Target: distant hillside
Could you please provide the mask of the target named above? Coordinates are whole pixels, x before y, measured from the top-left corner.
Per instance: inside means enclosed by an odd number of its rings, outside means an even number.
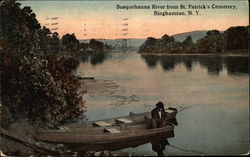
[[[132,39],[127,39],[127,44],[133,47],[138,47],[142,44],[144,43],[145,39],[138,39],[130,38]],[[112,46],[117,45],[121,45],[125,42],[124,39],[107,40],[100,39],[100,41],[105,42],[107,44],[114,45]]]
[[[180,41],[182,42],[186,37],[187,36],[191,36],[194,42],[195,42],[199,39],[204,37],[205,36],[207,31],[205,30],[201,30],[199,31],[187,32],[173,35],[173,38],[174,36],[175,40]],[[124,39],[95,39],[109,45],[112,45],[114,47],[121,47],[124,43]],[[144,42],[147,39],[142,39],[130,38],[132,39],[127,39],[127,45],[134,48],[134,49],[138,49]],[[89,40],[80,40],[80,42],[89,42]]]
[[[127,45],[135,49],[138,49],[140,45],[142,45],[144,43],[145,39],[136,39],[132,38],[130,39],[126,39],[126,41],[123,40],[125,39],[95,39],[109,45],[112,45],[114,47],[122,47],[126,42],[127,44]],[[88,40],[80,40],[80,42],[84,42],[88,43],[90,41]]]
[[[176,40],[181,42],[186,39],[186,36],[191,36],[193,41],[196,42],[197,40],[202,38],[206,35],[207,31],[205,30],[198,30],[200,31],[195,31],[182,33],[173,35],[173,36],[175,39]]]

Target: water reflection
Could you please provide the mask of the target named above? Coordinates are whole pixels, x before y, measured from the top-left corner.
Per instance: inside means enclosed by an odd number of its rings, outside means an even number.
[[[174,57],[170,58],[166,57],[168,56],[162,56],[160,59],[160,63],[163,69],[166,71],[174,70],[175,66],[178,62],[178,59],[176,58],[172,58]]]
[[[234,75],[234,74],[243,73],[249,73],[248,65],[249,59],[248,57],[227,57],[227,59],[226,57],[224,61],[225,63],[226,68],[227,66],[228,72],[228,73]]]
[[[184,60],[183,62],[187,70],[187,71],[191,72],[192,71],[192,67],[193,65],[191,60]]]
[[[227,70],[229,75],[236,75],[240,73],[248,73],[248,57],[240,57],[236,56],[232,57],[231,56],[227,57],[217,56],[206,56],[192,55],[188,56],[172,55],[165,55],[161,56],[157,55],[152,55],[142,54],[141,57],[146,63],[150,68],[155,68],[158,63],[159,62],[161,66],[165,71],[169,71],[174,70],[174,69],[177,64],[182,64],[186,66],[187,71],[192,71],[193,64],[197,62],[208,70],[208,75],[219,75],[219,74],[223,69],[224,66]]]
[[[207,68],[208,74],[211,75],[219,75],[220,71],[222,71],[223,64],[222,57],[216,56],[208,56],[206,57],[197,57],[198,62],[204,67]]]
[[[169,143],[167,139],[160,139],[160,140],[153,142],[151,142],[152,148],[152,150],[156,152],[158,156],[164,156],[163,150],[164,151],[167,145],[169,145]]]
[[[153,68],[155,67],[160,59],[158,56],[153,55],[153,56],[148,57],[144,57],[145,60],[148,67]]]
[[[78,58],[80,61],[85,62],[90,62],[91,64],[91,65],[95,66],[95,65],[103,63],[105,60],[106,59],[110,57],[112,57],[107,53],[84,53],[86,54],[79,55]]]
[[[227,69],[229,75],[237,75],[243,73],[249,73],[248,68],[248,61],[249,57],[243,56],[224,56],[192,55],[164,55],[144,54],[140,54],[141,58],[145,61],[147,66],[150,68],[154,68],[157,66],[158,62],[164,70],[165,71],[173,71],[178,64],[183,64],[186,68],[187,71],[191,72],[194,64],[198,63],[203,67],[207,69],[208,73],[208,75],[219,75],[221,71],[222,71],[224,67]],[[78,56],[79,60],[83,62],[88,62],[92,65],[94,66],[98,64],[102,64],[106,59],[112,58],[112,53],[86,53]]]

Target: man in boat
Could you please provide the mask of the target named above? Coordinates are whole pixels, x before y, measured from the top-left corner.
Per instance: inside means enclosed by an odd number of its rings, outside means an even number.
[[[156,107],[151,111],[152,125],[153,128],[157,128],[164,127],[165,125],[166,113],[164,108],[164,104],[160,101],[156,104]]]

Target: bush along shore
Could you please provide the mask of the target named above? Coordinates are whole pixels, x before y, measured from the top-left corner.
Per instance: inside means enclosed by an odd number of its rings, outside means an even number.
[[[139,53],[158,53],[179,54],[177,53],[184,54],[205,54],[203,53],[212,54],[230,54],[247,53],[248,45],[248,34],[249,26],[237,26],[235,27],[231,27],[226,30],[227,31],[221,32],[217,30],[213,30],[207,31],[206,36],[198,40],[194,43],[191,36],[187,36],[185,40],[181,42],[175,40],[175,38],[166,34],[159,39],[154,38],[149,36],[146,41],[141,45],[139,49]]]

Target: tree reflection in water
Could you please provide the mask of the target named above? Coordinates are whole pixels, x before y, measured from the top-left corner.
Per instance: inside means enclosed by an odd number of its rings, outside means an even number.
[[[92,53],[85,53],[78,56],[79,60],[83,62],[90,62],[91,64],[91,65],[95,66],[95,65],[103,63],[108,57],[112,57],[107,53],[101,52],[100,53],[94,52]]]
[[[149,68],[155,68],[160,58],[158,57],[160,56],[152,55],[148,55],[148,57],[141,56],[144,60],[145,58],[146,63]]]
[[[208,75],[212,75],[215,76],[219,75],[223,68],[226,68],[229,75],[234,75],[245,74],[249,73],[248,66],[248,61],[249,57],[245,56],[229,56],[197,55],[166,55],[146,54],[140,54],[141,58],[145,61],[147,66],[150,68],[154,68],[157,66],[158,62],[164,70],[165,71],[173,71],[178,64],[183,64],[186,68],[188,72],[191,72],[194,64],[198,63],[203,67],[207,69],[208,73]],[[92,65],[95,66],[95,65],[103,63],[106,59],[111,58],[112,58],[112,53],[105,53],[101,52],[103,53],[85,53],[78,56],[79,60],[83,62],[88,62]]]
[[[208,70],[208,75],[212,75],[215,76],[219,75],[223,68],[224,66],[227,70],[229,75],[236,75],[244,73],[246,74],[249,73],[248,66],[248,61],[249,57],[229,56],[228,57],[222,56],[212,56],[192,55],[182,55],[184,56],[178,55],[155,55],[149,54],[151,55],[145,54],[141,54],[141,57],[146,63],[150,68],[155,68],[158,63],[159,62],[161,66],[165,71],[169,71],[174,70],[175,66],[179,64],[183,64],[186,67],[187,71],[191,72],[194,63],[197,62]]]
[[[162,67],[165,71],[169,71],[174,70],[175,66],[178,62],[176,58],[174,57],[168,58],[168,56],[162,56],[160,59],[160,63]]]
[[[220,71],[221,72],[223,68],[222,68],[223,66],[222,57],[218,56],[208,56],[204,57],[199,57],[198,60],[201,65],[206,68],[207,68],[208,74],[209,75],[219,75]]]
[[[192,70],[192,60],[184,60],[183,62],[187,70],[187,71],[191,72]]]
[[[249,73],[248,65],[249,61],[249,57],[227,57],[226,59],[225,57],[224,63],[225,61],[225,66],[226,66],[228,70],[228,74],[232,75],[236,75],[240,73]]]

